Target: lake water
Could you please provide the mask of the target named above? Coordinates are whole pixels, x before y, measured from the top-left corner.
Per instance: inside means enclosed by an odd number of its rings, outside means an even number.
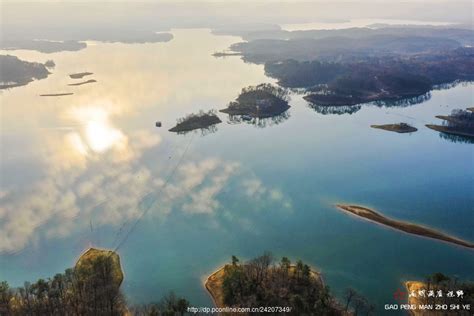
[[[82,51],[47,54],[25,51],[9,52],[22,59],[43,62],[51,58],[57,64],[47,79],[1,92],[1,137],[0,278],[17,287],[27,280],[51,276],[73,265],[81,253],[89,246],[112,248],[118,246],[125,274],[124,290],[130,302],[151,302],[172,290],[187,297],[195,306],[212,304],[202,284],[204,278],[234,255],[246,260],[269,250],[277,257],[300,258],[322,272],[326,282],[338,296],[349,285],[361,292],[377,305],[380,314],[384,304],[394,303],[393,294],[407,280],[419,279],[438,271],[464,279],[474,279],[474,254],[471,250],[406,234],[356,219],[337,210],[334,203],[347,202],[372,207],[389,216],[430,226],[462,238],[474,241],[474,148],[472,144],[453,142],[426,128],[423,124],[440,122],[433,116],[474,105],[473,84],[461,84],[449,89],[432,91],[428,101],[406,107],[365,105],[353,114],[320,114],[298,95],[291,95],[289,118],[260,128],[247,123],[231,124],[224,114],[215,133],[178,135],[168,132],[178,118],[198,110],[223,109],[245,86],[275,81],[265,76],[263,66],[245,63],[237,57],[215,58],[210,54],[225,49],[240,38],[213,35],[206,29],[171,30],[175,38],[166,44],[121,44],[91,43]],[[401,122],[411,123],[420,130],[412,134],[397,134],[370,128],[371,124]],[[90,70],[98,83],[72,87],[68,74]],[[40,93],[75,92],[71,97],[38,97]],[[163,128],[155,128],[155,121],[163,122]]]

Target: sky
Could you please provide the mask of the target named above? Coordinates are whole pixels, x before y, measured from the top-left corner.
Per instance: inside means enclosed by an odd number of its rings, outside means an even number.
[[[456,0],[412,0],[394,1],[372,0],[368,1],[356,0],[318,0],[309,2],[293,1],[261,0],[220,1],[214,0],[206,2],[199,0],[174,1],[160,0],[125,1],[121,0],[105,0],[101,1],[81,0],[0,0],[0,36],[5,39],[30,38],[43,38],[60,40],[81,37],[91,37],[87,34],[103,32],[119,31],[166,31],[180,27],[217,28],[243,26],[257,23],[269,25],[275,25],[318,22],[338,22],[356,19],[390,19],[456,23],[473,25],[473,5],[472,1]]]

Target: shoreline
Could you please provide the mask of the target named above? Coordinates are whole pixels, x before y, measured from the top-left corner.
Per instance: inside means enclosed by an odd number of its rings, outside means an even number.
[[[446,242],[467,248],[474,249],[474,243],[449,235],[431,228],[408,222],[401,221],[389,218],[371,209],[362,206],[352,205],[336,204],[337,208],[345,212],[363,219],[383,225],[410,234]]]
[[[426,285],[424,282],[418,281],[405,281],[404,285],[408,293],[415,292],[419,290],[421,290],[426,289]],[[413,297],[408,297],[407,302],[407,304],[418,306],[423,304],[423,302],[418,298],[420,297],[411,296]],[[408,311],[409,315],[416,316],[421,316],[425,314],[426,310],[418,309],[419,308]],[[441,315],[443,314],[438,314]]]
[[[203,284],[206,291],[210,297],[214,306],[217,307],[221,307],[223,306],[219,306],[214,296],[212,291],[209,286],[210,279],[223,270],[227,264],[223,264],[225,265],[220,266],[209,275],[207,277],[204,281]]]
[[[425,126],[433,130],[443,133],[472,138],[474,138],[474,134],[460,131],[455,131],[457,130],[450,129],[444,126],[431,124],[426,124]]]

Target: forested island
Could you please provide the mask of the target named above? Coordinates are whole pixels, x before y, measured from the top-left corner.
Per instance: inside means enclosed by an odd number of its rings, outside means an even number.
[[[50,73],[45,65],[40,63],[34,62],[29,62],[21,60],[15,56],[7,55],[0,55],[0,89],[6,89],[25,85],[34,80],[38,80],[42,79],[47,78]]]
[[[287,111],[290,107],[288,103],[288,91],[282,88],[269,84],[260,84],[256,86],[250,86],[246,88],[243,88],[241,92],[235,101],[229,103],[228,107],[219,111],[231,115],[232,116],[241,116],[245,118],[267,118],[277,116]]]
[[[203,130],[210,129],[217,124],[222,122],[216,114],[215,111],[212,110],[207,112],[201,111],[196,114],[190,114],[184,117],[177,120],[177,124],[173,128],[169,129],[170,132],[183,133],[189,132],[194,130],[199,129]]]
[[[461,304],[466,305],[474,306],[474,281],[461,281],[457,278],[450,277],[439,272],[429,275],[424,281],[408,281],[404,283],[408,293],[408,304],[414,305],[418,307],[421,305],[443,306],[444,305],[451,306],[451,304],[462,306]],[[472,315],[472,310],[460,309],[458,310],[451,310],[452,314],[463,316],[468,316]],[[422,308],[418,308],[410,311],[410,315],[415,316],[425,316],[428,312]],[[447,315],[446,311],[434,311],[429,313],[429,315]],[[423,296],[419,294],[423,292]]]
[[[310,104],[318,106],[349,106],[372,102],[393,102],[423,96],[439,85],[453,82],[474,80],[474,30],[447,28],[422,28],[406,27],[353,28],[338,30],[287,31],[273,30],[268,33],[254,33],[248,42],[233,44],[229,49],[234,53],[242,54],[242,58],[246,61],[265,65],[266,74],[278,80],[278,84],[284,87],[303,89],[306,93],[305,98]]]
[[[135,315],[139,316],[152,315],[173,315],[186,313],[189,303],[186,299],[178,297],[172,293],[162,298],[160,302],[140,305],[127,305],[125,297],[120,288],[123,278],[123,274],[118,254],[109,250],[90,248],[79,258],[74,267],[47,279],[40,279],[33,283],[25,282],[24,286],[17,288],[11,288],[6,281],[0,282],[0,315],[45,315],[49,316],[64,315]]]
[[[416,132],[418,129],[406,123],[402,122],[401,123],[395,124],[374,125],[371,125],[372,129],[373,128],[400,133],[409,133]]]
[[[446,234],[431,228],[426,227],[416,224],[392,219],[381,214],[371,209],[365,207],[354,205],[349,205],[337,204],[336,207],[345,212],[368,220],[377,223],[402,231],[411,234],[439,240],[469,248],[474,249],[474,243],[457,238]]]
[[[463,137],[474,138],[474,112],[467,110],[453,110],[451,114],[447,116],[439,115],[435,117],[444,120],[444,125],[439,125],[427,124],[426,126],[429,128],[443,133],[455,135]]]
[[[219,269],[209,276],[205,282],[205,287],[209,292],[216,306],[221,308],[232,307],[267,307],[272,308],[276,306],[285,307],[285,310],[266,311],[274,314],[287,313],[291,315],[356,315],[361,312],[370,315],[374,312],[374,307],[362,296],[352,289],[346,291],[344,304],[338,302],[330,292],[329,287],[325,285],[320,274],[311,269],[308,265],[299,260],[294,264],[286,257],[282,258],[279,263],[275,264],[271,253],[266,253],[247,262],[241,263],[237,257],[232,256],[232,261]],[[249,314],[258,314],[254,312]]]

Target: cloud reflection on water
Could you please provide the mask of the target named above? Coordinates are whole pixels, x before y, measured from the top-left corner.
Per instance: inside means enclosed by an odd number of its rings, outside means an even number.
[[[2,157],[2,178],[0,199],[0,253],[16,252],[31,244],[46,248],[41,242],[50,238],[63,238],[90,231],[90,222],[97,229],[106,226],[121,227],[137,218],[150,198],[157,198],[149,215],[164,220],[172,212],[180,212],[185,216],[212,216],[226,207],[220,196],[230,182],[246,175],[238,163],[190,152],[167,187],[161,190],[169,171],[173,169],[176,159],[168,160],[168,154],[162,143],[179,148],[179,140],[154,128],[154,119],[161,119],[165,124],[198,106],[212,108],[225,103],[234,96],[237,87],[260,83],[266,80],[261,66],[243,64],[239,58],[223,62],[214,58],[211,52],[228,47],[236,39],[232,37],[214,37],[206,30],[176,30],[176,39],[166,44],[123,45],[119,44],[97,44],[75,53],[57,53],[46,55],[35,52],[15,51],[16,55],[27,60],[40,61],[52,58],[56,64],[53,74],[46,80],[33,82],[27,86],[2,93],[2,144],[7,154]],[[74,95],[68,98],[38,98],[39,94],[66,87],[71,81],[68,74],[87,70],[93,72],[98,85],[74,87]],[[15,177],[19,172],[21,167],[21,177]]]
[[[25,192],[2,193],[2,206],[0,210],[0,252],[8,253],[18,251],[30,244],[35,244],[44,239],[67,237],[81,231],[87,231],[91,221],[99,229],[107,225],[121,227],[132,222],[139,217],[143,211],[142,203],[150,196],[158,199],[151,212],[153,217],[165,219],[173,210],[187,214],[201,214],[214,215],[222,206],[218,194],[225,188],[232,177],[236,176],[241,180],[242,172],[239,163],[215,158],[203,158],[197,161],[186,162],[177,168],[176,175],[169,184],[163,189],[167,174],[160,167],[155,170],[136,163],[146,151],[160,144],[161,138],[157,135],[140,131],[127,137],[126,150],[133,159],[132,164],[129,160],[119,159],[125,149],[113,150],[101,154],[100,160],[92,154],[87,155],[75,165],[54,166],[52,176],[38,182]],[[267,199],[283,205],[287,208],[291,206],[278,190],[266,188],[261,181],[254,176],[244,175],[240,188],[234,195],[260,201]],[[90,169],[101,171],[91,174]],[[55,165],[56,161],[51,159],[51,165]],[[61,161],[65,158],[59,157]]]

